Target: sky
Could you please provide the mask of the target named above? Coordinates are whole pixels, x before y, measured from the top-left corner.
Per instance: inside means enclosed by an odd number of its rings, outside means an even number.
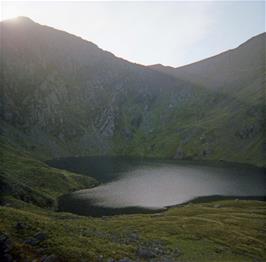
[[[265,1],[199,1],[148,1],[144,2],[140,1],[133,2],[123,1],[114,2],[110,1],[104,2],[96,1],[92,2],[76,1],[71,2],[61,1],[32,1],[28,2],[20,1],[0,1],[0,20],[8,19],[18,16],[26,16],[41,24],[47,25],[79,36],[96,44],[101,48],[127,60],[145,65],[162,64],[176,67],[198,61],[236,47],[250,38],[265,31]]]

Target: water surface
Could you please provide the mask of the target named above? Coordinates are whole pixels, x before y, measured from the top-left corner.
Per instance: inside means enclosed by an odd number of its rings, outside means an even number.
[[[161,210],[167,207],[184,203],[200,197],[221,196],[225,197],[252,198],[262,197],[266,195],[264,170],[247,166],[235,165],[206,166],[193,163],[168,161],[150,161],[121,159],[117,158],[101,160],[101,159],[83,158],[82,172],[89,174],[104,183],[94,188],[82,190],[67,195],[59,199],[59,206],[61,210],[73,212],[88,215],[101,215],[142,212],[151,212],[155,210]],[[66,161],[72,166],[71,170],[76,172],[80,170],[73,170],[74,162]]]

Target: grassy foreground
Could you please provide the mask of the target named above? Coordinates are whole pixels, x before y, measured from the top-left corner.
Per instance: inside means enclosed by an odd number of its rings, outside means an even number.
[[[12,253],[19,261],[34,260],[39,261],[43,254],[56,256],[61,261],[118,261],[125,258],[121,261],[232,261],[266,261],[266,229],[265,225],[266,217],[266,203],[258,201],[220,201],[203,204],[189,204],[182,207],[172,208],[165,212],[151,215],[127,215],[98,218],[88,218],[66,213],[58,213],[41,209],[28,205],[22,206],[18,200],[16,208],[0,206],[0,231],[8,235],[14,246]],[[38,231],[46,235],[45,239],[35,245],[26,244],[27,240],[32,238]]]

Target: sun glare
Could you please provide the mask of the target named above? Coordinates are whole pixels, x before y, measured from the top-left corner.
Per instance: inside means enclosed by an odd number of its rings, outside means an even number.
[[[1,10],[0,16],[0,20],[15,19],[19,16],[20,16],[20,14],[19,9],[13,6],[11,7],[2,7]]]

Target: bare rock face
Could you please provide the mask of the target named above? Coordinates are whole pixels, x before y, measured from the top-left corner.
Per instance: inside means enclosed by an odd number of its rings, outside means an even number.
[[[247,139],[255,137],[256,135],[259,131],[257,126],[253,124],[243,127],[234,134],[241,139]]]
[[[101,135],[107,137],[111,137],[114,135],[115,127],[115,112],[112,111],[112,109],[105,109],[97,120],[98,123],[97,124],[99,131]]]

